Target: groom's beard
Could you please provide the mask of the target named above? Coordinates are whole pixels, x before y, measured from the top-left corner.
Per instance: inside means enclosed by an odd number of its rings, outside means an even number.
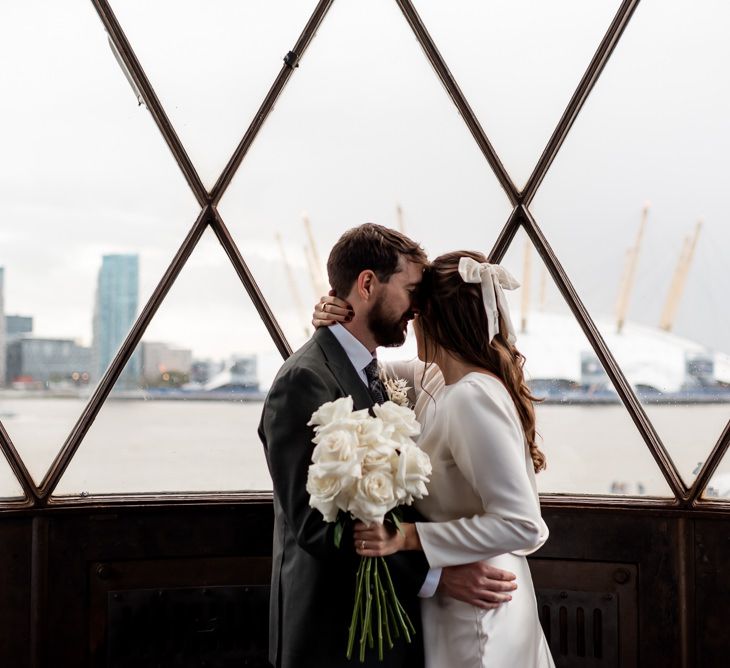
[[[375,339],[378,346],[391,347],[396,347],[401,345],[405,342],[407,330],[407,323],[412,317],[412,313],[410,309],[399,316],[395,316],[385,312],[384,305],[382,301],[375,304],[368,317],[368,326]]]

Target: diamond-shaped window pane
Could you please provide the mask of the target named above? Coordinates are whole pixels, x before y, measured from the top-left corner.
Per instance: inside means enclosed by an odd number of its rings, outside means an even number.
[[[730,453],[727,451],[709,482],[703,494],[704,499],[730,499]]]
[[[149,296],[200,209],[147,110],[139,105],[109,46],[106,34],[91,3],[51,3],[32,0],[0,4],[0,61],[23,66],[0,68],[0,87],[5,93],[0,130],[3,159],[0,163],[0,190],[4,220],[0,234],[0,267],[4,267],[4,311],[7,316],[7,380],[14,392],[8,395],[12,415],[3,422],[35,480],[40,481],[83,407],[95,375],[92,360],[94,310],[99,271],[105,255],[138,254],[141,265],[137,305]]]
[[[99,413],[55,491],[55,495],[176,492],[209,492],[271,489],[271,483],[257,429],[265,391],[282,361],[237,275],[212,232],[206,232],[155,315],[136,350]]]
[[[519,290],[507,293],[517,334],[517,348],[526,356],[525,375],[535,396],[544,400],[536,406],[537,427],[549,467],[537,476],[539,491],[575,494],[673,496],[667,483],[641,435],[620,400],[605,370],[526,235],[520,230],[502,263],[523,284]]]
[[[730,50],[715,8],[705,3],[642,2],[537,194],[532,210],[626,375],[636,389],[659,434],[688,486],[718,439],[730,413],[730,312],[727,308],[727,249],[730,245],[730,228],[726,223],[726,187],[730,174],[726,157],[730,146],[730,82],[724,73]]]
[[[15,476],[9,464],[4,455],[0,452],[0,500],[12,500],[24,497],[24,492],[19,482]],[[4,405],[4,402],[0,402],[0,415],[7,415],[8,411]]]
[[[515,0],[497,3],[480,0],[415,0],[414,5],[442,55],[515,183],[520,187],[528,178],[620,4],[617,0],[605,0],[587,3],[580,0],[564,0],[560,2],[546,2],[538,0]]]
[[[489,249],[510,212],[509,203],[463,121],[432,70],[395,3],[385,0],[335,3],[274,110],[221,202],[220,209],[282,327],[295,347],[303,341],[314,301],[328,289],[324,265],[330,248],[345,230],[368,221],[403,229],[432,255],[462,247]],[[313,253],[303,218],[308,217],[317,254]],[[282,238],[286,263],[276,239],[277,232]]]
[[[313,0],[215,0],[113,0],[112,7],[135,53],[205,185],[212,187],[235,149],[283,65],[283,58],[294,45],[317,3]]]

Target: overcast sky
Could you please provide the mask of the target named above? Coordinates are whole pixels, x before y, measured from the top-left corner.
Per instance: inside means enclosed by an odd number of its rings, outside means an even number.
[[[293,343],[303,339],[303,323],[274,238],[280,232],[307,314],[315,297],[304,255],[303,211],[310,217],[322,259],[343,230],[368,220],[396,226],[396,205],[402,206],[406,231],[434,255],[463,246],[488,251],[511,210],[506,197],[392,0],[337,0],[222,201],[219,209]],[[587,307],[598,318],[612,315],[628,247],[632,245],[645,201],[652,203],[628,318],[656,326],[683,241],[700,217],[705,221],[674,331],[716,349],[730,352],[727,198],[730,145],[730,46],[725,36],[730,10],[724,2],[643,0],[531,207]],[[5,311],[34,316],[37,336],[73,337],[89,344],[95,282],[103,253],[134,252],[141,255],[141,307],[200,211],[146,108],[139,106],[113,55],[92,4],[85,0],[4,0],[0,5],[0,149],[0,266],[5,266]],[[183,1],[119,0],[111,4],[204,182],[211,186],[233,151],[316,3],[312,0]],[[620,2],[603,0],[592,2],[420,0],[415,5],[515,182],[524,183]],[[195,350],[197,356],[223,357],[232,353],[261,352],[265,378],[278,363],[274,349],[215,239],[205,239],[196,251],[145,336]],[[548,286],[547,308],[565,310],[557,291]],[[505,262],[520,277],[522,245]]]

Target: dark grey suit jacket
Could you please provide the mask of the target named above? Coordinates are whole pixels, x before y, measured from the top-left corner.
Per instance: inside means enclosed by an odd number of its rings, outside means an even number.
[[[313,429],[307,426],[313,412],[324,403],[345,396],[352,396],[355,410],[372,407],[373,401],[365,385],[337,340],[327,327],[317,330],[311,339],[285,362],[274,381],[265,402],[259,430],[273,482],[275,518],[270,610],[270,660],[276,668],[337,668],[363,665],[381,668],[421,668],[423,660],[418,593],[429,568],[421,552],[402,552],[387,558],[399,597],[418,629],[410,646],[401,639],[380,663],[375,652],[368,651],[365,664],[359,664],[356,653],[350,662],[345,658],[348,630],[354,599],[355,575],[359,558],[354,551],[351,534],[346,531],[339,550],[333,544],[333,524],[325,523],[320,512],[310,507],[306,489],[307,471],[311,462]]]

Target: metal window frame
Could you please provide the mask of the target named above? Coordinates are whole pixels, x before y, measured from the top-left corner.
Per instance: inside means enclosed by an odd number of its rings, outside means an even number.
[[[216,207],[335,0],[319,1],[245,133],[212,189],[208,193],[123,31],[107,0],[90,0],[198,202],[201,211],[40,484],[36,485],[6,430],[0,422],[0,446],[24,492],[24,499],[2,501],[0,514],[47,508],[68,508],[118,504],[229,503],[233,501],[271,499],[271,494],[257,492],[165,494],[161,493],[96,495],[87,497],[55,497],[51,495],[156,312],[205,231],[210,228],[217,237],[283,358],[289,357],[292,349]],[[567,304],[593,348],[675,497],[671,498],[625,497],[592,495],[542,494],[543,502],[550,506],[630,508],[636,510],[671,510],[715,515],[730,513],[730,500],[706,500],[700,496],[730,445],[730,420],[691,487],[687,487],[638,399],[586,309],[540,227],[528,208],[625,30],[640,0],[623,0],[522,191],[516,187],[410,0],[394,0],[514,208],[490,252],[490,261],[500,262],[521,226],[537,250]]]

